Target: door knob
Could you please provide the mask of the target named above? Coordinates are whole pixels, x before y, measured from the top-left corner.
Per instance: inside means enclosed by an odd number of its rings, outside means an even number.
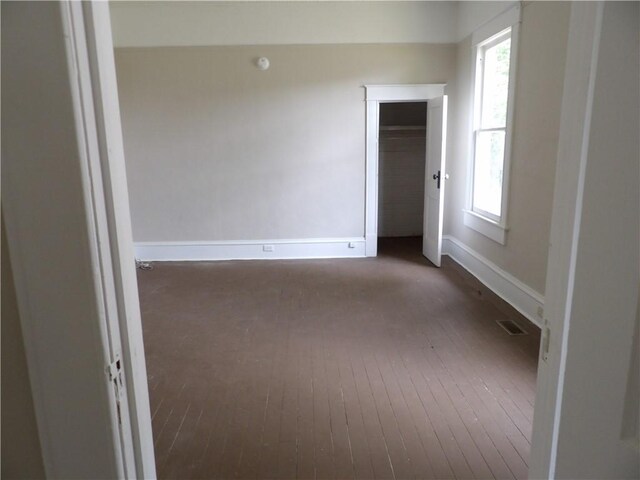
[[[437,174],[434,173],[432,177],[435,180],[437,180],[437,188],[440,189],[440,170],[438,170]]]

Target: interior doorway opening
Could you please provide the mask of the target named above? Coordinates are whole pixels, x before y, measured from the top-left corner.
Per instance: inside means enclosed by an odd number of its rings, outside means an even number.
[[[391,102],[380,104],[380,123],[378,137],[378,238],[421,237],[423,229],[426,143],[427,119],[427,102]]]
[[[420,85],[374,85],[366,86],[366,146],[365,249],[367,257],[377,257],[379,236],[384,237],[385,233],[379,234],[380,220],[387,221],[379,215],[380,204],[379,199],[380,189],[379,176],[384,174],[380,169],[380,148],[388,150],[386,138],[388,134],[380,132],[407,130],[419,131],[419,127],[424,125],[424,138],[422,186],[423,209],[422,224],[422,254],[438,268],[441,264],[443,225],[445,168],[447,132],[447,97],[444,84],[422,84]],[[404,120],[399,120],[403,115],[407,115]],[[415,197],[417,188],[412,188]],[[387,152],[383,151],[381,155],[385,156]],[[410,107],[401,104],[415,105]],[[394,127],[393,123],[401,123]],[[388,204],[381,207],[388,208]]]
[[[427,117],[427,102],[397,102],[381,103],[379,114],[378,149],[378,240],[381,253],[398,254],[398,248],[406,252],[421,251],[424,217],[425,173]]]
[[[588,75],[583,75],[584,69],[575,68],[575,65],[571,64],[571,68],[568,68],[568,72],[565,81],[570,84],[570,80],[577,74],[576,72],[580,73],[580,78],[583,78],[582,82],[576,82],[578,87],[579,92],[590,91],[582,96],[586,97],[583,102],[587,104],[586,110],[586,114],[584,113],[585,109],[581,108],[583,100],[579,94],[579,98],[571,98],[567,101],[562,103],[567,103],[570,108],[565,108],[567,105],[563,105],[563,119],[561,131],[561,137],[564,143],[570,144],[573,139],[572,137],[578,137],[579,139],[586,138],[588,131],[588,125],[590,125],[591,117],[591,113],[594,94],[593,93],[594,87],[597,93],[599,92],[598,85],[593,86],[596,71],[597,57],[598,49],[600,45],[600,28],[602,23],[603,11],[602,5],[601,4],[598,11],[593,15],[597,15],[597,19],[594,23],[593,30],[597,33],[589,34],[590,30],[585,33],[583,30],[592,28],[592,24],[586,24],[584,28],[574,28],[581,25],[577,22],[587,17],[589,12],[573,12],[572,17],[572,25],[570,37],[570,45],[580,40],[580,46],[586,45],[586,47],[582,47],[582,50],[587,50],[591,52],[591,56],[587,55],[568,55],[569,58],[573,58],[578,57],[578,61],[582,59],[582,57],[587,57],[585,61],[590,61],[593,68],[593,71]],[[561,417],[559,408],[564,402],[560,395],[554,395],[553,389],[557,386],[561,391],[564,384],[564,369],[562,369],[562,364],[560,368],[554,363],[556,358],[561,358],[563,362],[567,357],[566,347],[567,343],[566,338],[566,333],[568,329],[561,320],[560,324],[554,326],[554,332],[560,330],[565,333],[561,339],[566,340],[563,342],[559,341],[555,342],[558,350],[557,355],[553,356],[555,352],[552,352],[551,360],[548,367],[541,368],[541,380],[546,380],[546,383],[554,382],[554,384],[550,386],[551,393],[547,390],[543,390],[539,395],[544,403],[540,403],[544,408],[544,410],[539,409],[538,413],[542,412],[544,415],[543,417],[537,416],[543,421],[537,420],[537,424],[544,422],[553,420],[553,424],[548,427],[550,428],[545,427],[540,430],[542,433],[538,435],[538,444],[543,446],[538,448],[548,450],[553,457],[550,461],[545,458],[536,461],[534,455],[534,460],[538,465],[542,465],[539,469],[544,469],[553,472],[555,471],[555,454],[558,449],[557,447],[558,443],[558,438],[563,438],[559,436],[559,432],[565,435],[569,435],[571,433],[570,429],[568,434],[564,434],[563,430],[565,427],[560,422]],[[576,189],[581,193],[582,183],[574,182],[557,182],[555,184],[560,186],[567,185],[569,186],[559,192],[556,189],[556,195],[553,196],[560,199],[565,198],[577,198],[576,205],[572,204],[568,206],[564,205],[559,205],[563,208],[559,208],[558,204],[554,204],[554,223],[558,223],[560,225],[565,227],[561,228],[558,228],[552,236],[552,243],[558,244],[562,243],[562,248],[559,253],[556,253],[556,258],[551,257],[549,264],[555,268],[548,276],[547,288],[551,284],[560,285],[562,288],[563,277],[568,276],[573,279],[574,275],[575,265],[572,263],[570,267],[565,267],[565,263],[567,264],[573,262],[575,263],[575,255],[565,255],[563,250],[570,250],[574,252],[576,243],[577,243],[581,236],[581,232],[579,232],[580,220],[581,220],[580,216],[576,214],[575,219],[572,215],[574,209],[581,213],[583,201],[581,194],[576,197],[574,194]],[[565,177],[577,177],[577,175],[572,175],[575,171],[580,170],[584,176],[584,170],[586,161],[590,153],[586,150],[588,142],[583,142],[582,148],[576,148],[572,150],[562,145],[563,148],[572,152],[571,158],[575,157],[576,160],[571,162],[569,166],[560,178]],[[568,293],[561,288],[552,289],[546,288],[549,292],[550,300],[553,300],[550,305],[558,305],[559,313],[563,313],[569,307],[567,302],[562,302],[563,298],[556,298],[557,297],[571,296],[573,293],[573,284],[571,283],[568,288]],[[29,258],[28,252],[29,253],[35,250],[34,247],[33,238],[38,238],[38,235],[33,235],[33,232],[26,232],[30,235],[20,235],[24,231],[18,230],[15,242],[17,244],[17,240],[22,240],[24,243],[24,258]],[[108,204],[115,203],[110,207],[113,209],[122,208],[126,208],[127,202],[126,196],[123,200],[117,196],[111,195],[112,190],[111,189],[105,196]],[[32,176],[25,176],[21,178],[22,182],[8,182],[9,184],[13,183],[15,190],[29,191],[33,192],[38,190],[35,188],[29,188],[29,185],[35,183],[28,181],[34,177]],[[131,244],[130,234],[126,232],[123,236],[120,230],[118,230],[117,240],[111,239],[112,243],[118,247],[126,246],[127,243]],[[28,348],[38,353],[38,349],[46,349],[48,342],[30,342],[26,341]],[[118,165],[110,165],[108,161],[104,166],[114,168],[110,170],[117,185],[118,179],[122,185],[125,176],[119,176],[114,173],[115,168]],[[92,185],[97,185],[101,186],[95,178],[96,177],[89,178],[86,175],[82,177],[84,181],[83,186]],[[50,445],[55,443],[55,439],[49,435],[42,434],[41,437],[46,440],[48,439],[44,446]],[[52,362],[48,356],[40,355],[40,366],[46,363],[54,364],[57,362]],[[34,389],[35,391],[34,395],[37,397],[44,397],[43,393],[50,389],[42,388],[40,389]],[[70,455],[67,455],[68,450],[57,450],[57,457],[60,457],[68,459]],[[26,288],[22,288],[23,293],[24,292],[28,291],[29,295],[23,294],[26,298],[34,298],[33,291]],[[45,429],[45,433],[55,433],[55,430],[51,430],[51,423],[41,422],[46,424],[41,428],[48,428],[49,432]],[[483,352],[488,349],[479,348],[475,349],[473,347],[465,349],[466,351],[473,352]],[[569,133],[565,132],[567,129],[565,124],[575,124],[576,133],[571,133],[575,130],[570,129]],[[86,16],[86,24],[94,28],[95,26],[88,14]],[[45,269],[39,274],[44,275],[51,275],[52,269]],[[15,202],[16,219],[17,215],[20,212],[20,203]],[[459,331],[464,333],[465,329],[456,328],[452,333],[452,335],[458,335]],[[40,404],[49,407],[56,413],[56,405],[52,405],[44,404],[41,400]],[[347,346],[350,350],[355,344],[357,347],[357,342],[347,342]],[[97,123],[101,127],[100,131],[104,133],[104,125],[101,125],[100,122],[93,122],[89,121],[88,124]],[[71,29],[75,34],[77,29],[81,28],[81,24],[77,22],[77,26]],[[85,65],[85,68],[81,69],[80,73],[86,74],[88,69]],[[587,190],[587,193],[593,196],[598,195],[598,190],[594,193]],[[81,358],[74,349],[74,355],[76,355],[76,364],[78,364],[77,359]],[[127,222],[117,221],[113,223],[117,226]],[[93,8],[91,4],[85,4],[84,8],[88,9]],[[25,329],[25,331],[33,333],[36,329],[32,328],[30,329]],[[390,416],[379,415],[378,418],[394,418]],[[39,212],[39,218],[46,218],[43,215],[43,210]],[[572,372],[574,376],[579,377],[581,372]],[[69,394],[69,390],[66,390],[67,393],[66,398],[72,398],[73,396]],[[87,442],[88,442],[93,440],[93,436],[87,436]],[[569,342],[569,344],[577,343],[580,339],[579,336],[577,340]],[[550,447],[543,443],[543,441],[554,444]],[[447,382],[447,385],[460,385],[453,382]],[[513,445],[513,441],[510,436],[506,439]],[[566,235],[564,231],[568,229],[572,235]],[[116,268],[114,268],[119,276],[121,276],[121,272]],[[583,88],[585,83],[589,83],[589,88]],[[618,274],[619,271],[611,270],[610,273]],[[450,436],[444,435],[438,438],[451,438]],[[36,122],[25,122],[25,124],[33,125]],[[478,419],[472,416],[471,419],[474,423]],[[132,322],[130,318],[123,316],[128,322]],[[454,430],[465,432],[465,429],[461,428]],[[574,48],[570,49],[570,53],[581,53],[579,52],[573,52]],[[68,177],[77,179],[79,176],[73,176],[71,175]],[[614,228],[605,230],[609,231],[618,231]],[[119,122],[115,121],[114,120],[113,125],[119,125]],[[76,337],[71,336],[72,339],[78,343]],[[57,459],[51,453],[48,457]],[[467,440],[463,445],[471,445]],[[546,379],[547,376],[553,376],[553,379]],[[12,195],[11,198],[19,198],[19,196]],[[49,276],[45,279],[51,284]],[[557,315],[557,318],[563,319],[562,315]],[[568,315],[565,321],[569,322],[570,318]],[[30,206],[29,203],[23,203],[26,207]],[[428,352],[431,349],[423,348],[421,350],[425,350]],[[429,306],[437,304],[435,302],[431,302]],[[140,349],[138,355],[142,355],[142,349]],[[435,405],[436,402],[430,402],[429,405]],[[610,43],[619,45],[619,42],[612,42]],[[68,405],[65,403],[64,407],[68,410]],[[21,285],[24,286],[24,282],[17,282]],[[562,240],[562,242],[558,241],[553,243],[553,240]],[[561,260],[559,261],[553,264],[553,260]],[[237,331],[242,332],[242,328],[238,328]],[[141,402],[138,398],[137,402],[139,406]],[[65,438],[66,442],[63,443],[68,444],[68,438]],[[106,187],[110,185],[108,182],[105,182]],[[597,101],[598,97],[596,95],[596,101],[595,103],[599,105]],[[294,318],[304,318],[300,315]],[[440,334],[437,339],[443,339]],[[585,37],[588,40],[593,40],[593,42],[589,41],[585,41]],[[480,385],[481,391],[484,390],[482,385]],[[150,451],[152,452],[154,446],[151,446]],[[440,349],[440,344],[438,347],[435,353]],[[399,437],[402,444],[403,437]],[[47,222],[38,222],[44,225]],[[534,471],[531,475],[537,476]],[[92,35],[94,30],[89,30]],[[95,239],[100,239],[96,234]],[[63,369],[58,369],[64,374]],[[569,442],[572,437],[567,437]],[[85,81],[88,75],[84,75]],[[108,90],[112,92],[116,90],[110,89]],[[608,115],[600,115],[606,118]],[[601,146],[596,143],[596,147],[600,147]],[[583,184],[585,179],[581,177]],[[114,203],[114,198],[118,200],[118,201]],[[39,275],[32,277],[37,279]],[[354,329],[359,333],[362,329],[358,330]],[[52,374],[58,374],[55,370]],[[583,129],[582,123],[586,124]],[[34,383],[35,387],[40,384]],[[32,109],[31,112],[36,111],[36,109]],[[568,111],[566,116],[564,110]],[[77,166],[81,164],[76,161]],[[421,374],[419,368],[417,373]],[[57,290],[61,291],[64,290],[60,288]],[[50,315],[50,312],[44,312],[49,315]],[[601,150],[606,150],[606,148],[601,148]],[[587,180],[589,180],[590,176],[587,176]],[[49,223],[45,225],[49,228]],[[607,241],[605,237],[603,243]],[[109,243],[104,242],[104,246]],[[34,263],[38,266],[38,261]],[[566,380],[570,380],[569,375]],[[606,28],[603,32],[607,33]],[[96,430],[105,430],[103,429],[93,429]],[[121,255],[123,258],[127,255]],[[562,277],[557,280],[556,277]],[[354,304],[351,301],[349,305]],[[31,323],[30,325],[35,325],[35,323]],[[174,440],[178,437],[172,437]],[[348,291],[345,287],[343,290]],[[75,17],[79,19],[83,17]],[[109,31],[104,29],[101,31]],[[604,41],[602,45],[606,45]],[[581,62],[577,62],[580,66]],[[600,113],[596,109],[596,113]],[[90,117],[82,117],[86,119]],[[585,129],[585,133],[581,131]],[[108,134],[107,138],[111,138]],[[624,158],[624,156],[620,156],[620,158]],[[562,194],[562,196],[558,195],[558,193]],[[588,195],[585,199],[589,199]],[[589,211],[585,208],[585,212]],[[26,249],[30,247],[30,251]],[[626,262],[631,264],[634,262]],[[210,343],[207,347],[211,347]],[[67,369],[65,373],[69,373]],[[140,437],[137,438],[141,442]],[[586,117],[583,119],[583,114]],[[576,291],[579,292],[579,291],[576,287]],[[24,324],[24,319],[21,320]],[[599,362],[602,359],[598,358]],[[58,14],[56,18],[60,17]],[[564,140],[566,136],[568,139]],[[17,164],[21,162],[14,162]],[[556,297],[551,296],[555,294]],[[573,398],[570,396],[566,398]],[[546,433],[551,432],[550,435]],[[379,454],[378,458],[382,456]],[[578,111],[577,114],[574,110]],[[19,226],[18,222],[15,223]],[[85,401],[86,398],[82,397]],[[171,447],[174,445],[172,442]],[[100,8],[106,8],[105,6]],[[101,69],[97,70],[101,72]],[[117,112],[117,109],[113,109]],[[84,165],[87,162],[83,162]],[[589,221],[589,217],[586,217]],[[75,223],[81,223],[80,221]],[[586,254],[584,257],[588,257]],[[561,293],[555,293],[559,291]],[[564,309],[560,309],[561,306]],[[90,316],[85,318],[91,318]],[[563,326],[565,330],[562,330]],[[360,339],[357,336],[356,339]],[[137,342],[141,345],[141,342]],[[514,362],[510,362],[511,365]],[[618,369],[619,372],[622,369]],[[567,386],[571,386],[569,383]],[[144,391],[144,388],[140,389]],[[460,398],[458,395],[456,398]],[[507,416],[511,416],[508,413]],[[369,437],[373,439],[373,436]],[[285,441],[280,443],[286,443]],[[546,453],[542,454],[546,456]],[[401,458],[407,458],[406,456]],[[474,458],[478,458],[476,455]],[[493,458],[499,458],[498,456]],[[446,463],[442,464],[446,466]],[[37,212],[39,211],[33,209]],[[124,281],[120,283],[125,283]],[[595,246],[599,247],[600,245]],[[98,208],[100,208],[99,204]],[[457,336],[453,338],[457,338]],[[97,183],[90,183],[95,182]]]

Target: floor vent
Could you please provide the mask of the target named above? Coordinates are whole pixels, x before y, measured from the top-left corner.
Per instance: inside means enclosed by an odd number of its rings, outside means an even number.
[[[498,320],[497,323],[510,335],[525,335],[528,333],[522,329],[518,324],[511,320]]]

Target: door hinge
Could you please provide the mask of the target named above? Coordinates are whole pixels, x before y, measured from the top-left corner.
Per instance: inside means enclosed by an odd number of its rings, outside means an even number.
[[[542,360],[546,362],[548,358],[549,354],[550,344],[550,336],[551,332],[548,324],[548,320],[545,318],[542,331],[541,348],[541,354]]]
[[[123,375],[122,362],[119,354],[116,354],[114,361],[107,366],[107,373],[114,390],[115,401],[118,421],[120,425],[122,424],[121,411],[121,401],[123,396],[124,388]]]

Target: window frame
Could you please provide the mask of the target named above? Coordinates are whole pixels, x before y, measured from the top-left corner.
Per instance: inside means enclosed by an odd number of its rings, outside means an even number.
[[[471,103],[471,110],[469,130],[469,144],[467,198],[464,214],[464,225],[477,231],[502,245],[506,244],[509,183],[512,143],[515,89],[520,17],[520,5],[515,5],[474,32],[472,36]],[[495,130],[505,131],[505,139],[502,184],[501,209],[500,217],[473,206],[474,176],[477,137],[480,132]],[[504,128],[480,129],[480,123],[483,77],[484,73],[480,64],[483,52],[504,40],[508,35],[511,39],[506,123]]]

